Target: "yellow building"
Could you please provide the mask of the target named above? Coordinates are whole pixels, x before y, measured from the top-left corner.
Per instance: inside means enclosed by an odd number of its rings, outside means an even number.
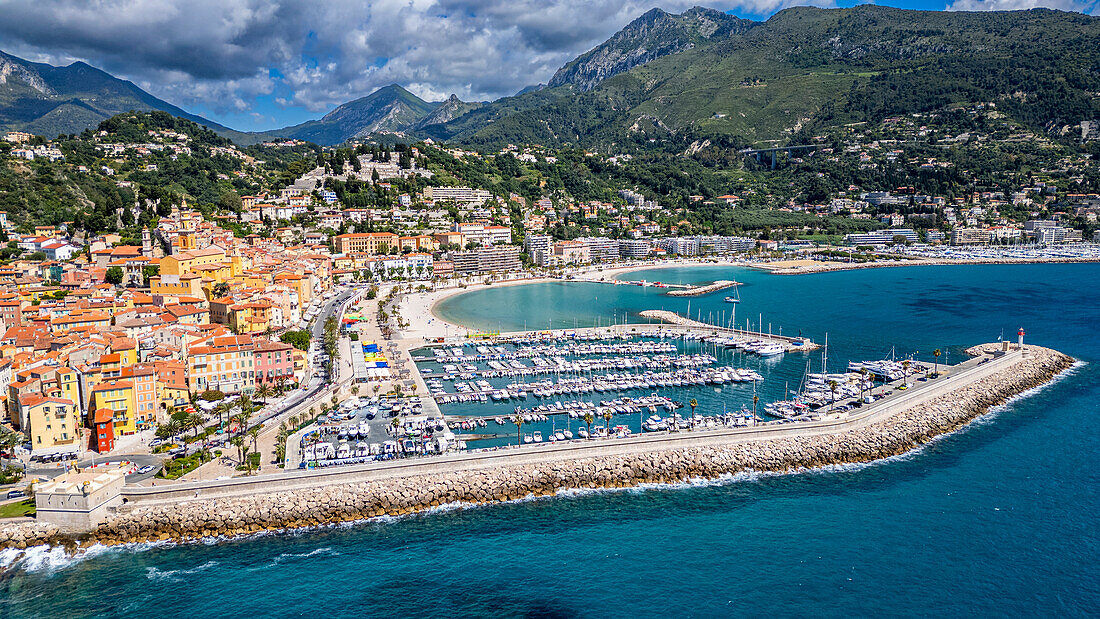
[[[151,363],[126,367],[122,371],[122,379],[133,384],[133,408],[136,426],[140,429],[150,427],[160,421],[158,414],[160,409],[161,396],[155,368]]]
[[[246,334],[267,332],[271,328],[272,312],[272,302],[265,301],[253,301],[233,304],[229,307],[228,316],[228,325],[237,333]]]
[[[343,254],[354,253],[364,253],[373,255],[382,252],[399,249],[399,236],[392,233],[381,232],[379,233],[356,233],[339,235],[333,238],[336,251]]]
[[[62,398],[45,397],[40,395],[27,395],[22,398],[20,403],[24,413],[29,421],[29,436],[33,451],[63,450],[82,451],[80,416],[78,407],[73,401]]]
[[[105,330],[111,326],[111,318],[108,313],[99,311],[91,311],[77,310],[67,315],[54,317],[50,321],[50,329],[52,334],[63,334],[75,329],[87,327],[92,327],[96,330]]]
[[[174,275],[179,276],[191,272],[198,266],[216,264],[227,261],[227,256],[224,250],[216,246],[186,251],[162,258],[160,264],[160,275]]]
[[[63,367],[58,369],[57,376],[61,398],[80,403],[80,374],[75,370],[70,367]]]
[[[189,348],[187,356],[187,375],[189,390],[194,393],[210,390],[218,390],[228,394],[244,393],[251,394],[255,386],[255,370],[251,335],[216,336],[198,342]]]
[[[202,275],[191,273],[186,273],[182,275],[161,275],[150,277],[150,294],[168,296],[179,295],[202,298],[205,296],[202,287],[203,279]]]
[[[127,380],[114,379],[104,381],[92,388],[89,410],[109,409],[113,411],[114,421],[113,425],[116,436],[135,433],[137,429],[134,401],[134,384]]]

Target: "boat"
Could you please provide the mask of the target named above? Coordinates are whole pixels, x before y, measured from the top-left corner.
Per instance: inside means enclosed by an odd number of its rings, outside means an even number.
[[[723,300],[727,303],[739,303],[739,299],[733,297],[727,296]]]
[[[523,440],[524,444],[529,444],[533,442],[533,438],[532,434],[526,434],[523,436]]]
[[[535,431],[532,436],[535,443],[541,443],[543,439],[541,431]]]

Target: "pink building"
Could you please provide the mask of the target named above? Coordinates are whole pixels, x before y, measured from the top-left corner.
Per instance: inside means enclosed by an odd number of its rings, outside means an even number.
[[[255,371],[255,379],[256,385],[265,384],[269,386],[275,386],[282,378],[288,385],[296,382],[294,373],[293,348],[290,344],[261,339],[256,342],[254,351]]]

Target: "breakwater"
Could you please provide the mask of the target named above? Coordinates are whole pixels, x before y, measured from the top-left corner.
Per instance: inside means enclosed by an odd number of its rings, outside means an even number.
[[[738,282],[727,280],[719,280],[707,285],[691,287],[686,289],[668,291],[666,296],[679,297],[699,296],[738,285]]]
[[[1048,348],[1028,347],[1026,356],[1016,353],[995,357],[982,352],[993,345],[970,350],[984,358],[959,374],[904,394],[892,405],[828,423],[792,424],[754,432],[701,432],[601,444],[572,449],[520,449],[497,456],[450,461],[405,462],[377,474],[333,473],[328,484],[310,478],[280,485],[236,480],[213,486],[224,493],[216,496],[202,494],[209,488],[183,485],[152,489],[164,495],[157,499],[141,500],[151,488],[126,495],[134,500],[80,539],[108,544],[252,533],[263,530],[302,527],[388,515],[403,515],[450,503],[484,503],[553,494],[563,489],[627,487],[645,483],[669,483],[691,478],[712,478],[741,471],[782,472],[839,464],[869,461],[900,454],[965,424],[1006,399],[1045,382],[1072,364],[1072,359]],[[0,545],[23,547],[28,543],[0,536]],[[47,541],[74,541],[55,535]]]

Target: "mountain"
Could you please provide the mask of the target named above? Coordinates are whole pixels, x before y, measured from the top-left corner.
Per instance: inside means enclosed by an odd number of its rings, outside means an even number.
[[[206,126],[229,137],[242,135],[223,126],[187,112],[149,94],[131,82],[119,79],[86,63],[78,62],[62,67],[27,61],[0,51],[0,130],[19,130],[49,137],[64,133],[77,133],[96,126],[102,121],[117,114],[131,110],[161,110]]]
[[[992,103],[1002,112],[1038,130],[1055,130],[1100,117],[1100,17],[1046,9],[975,13],[903,10],[869,4],[846,9],[789,8],[756,25],[728,23],[715,12],[695,8],[678,17],[652,10],[601,45],[560,69],[546,89],[503,98],[429,129],[430,137],[491,148],[507,143],[621,147],[669,140],[673,145],[718,139],[731,146],[805,139],[815,127],[881,119],[892,115],[928,111],[962,103]]]
[[[412,127],[415,131],[431,125],[445,123],[469,112],[481,106],[483,104],[475,102],[463,102],[453,93],[450,97],[436,107],[428,114],[416,122]]]
[[[379,89],[369,95],[341,105],[319,120],[307,122],[294,126],[253,135],[301,139],[324,145],[339,144],[353,138],[362,138],[374,133],[384,132],[397,133],[405,131],[435,110],[441,104],[426,102],[398,85],[394,84]]]
[[[592,90],[603,80],[661,57],[677,53],[709,41],[721,40],[747,31],[758,23],[738,18],[712,9],[696,7],[677,16],[657,8],[652,9],[630,23],[602,44],[560,68],[547,84],[551,87],[573,84],[582,92]]]

